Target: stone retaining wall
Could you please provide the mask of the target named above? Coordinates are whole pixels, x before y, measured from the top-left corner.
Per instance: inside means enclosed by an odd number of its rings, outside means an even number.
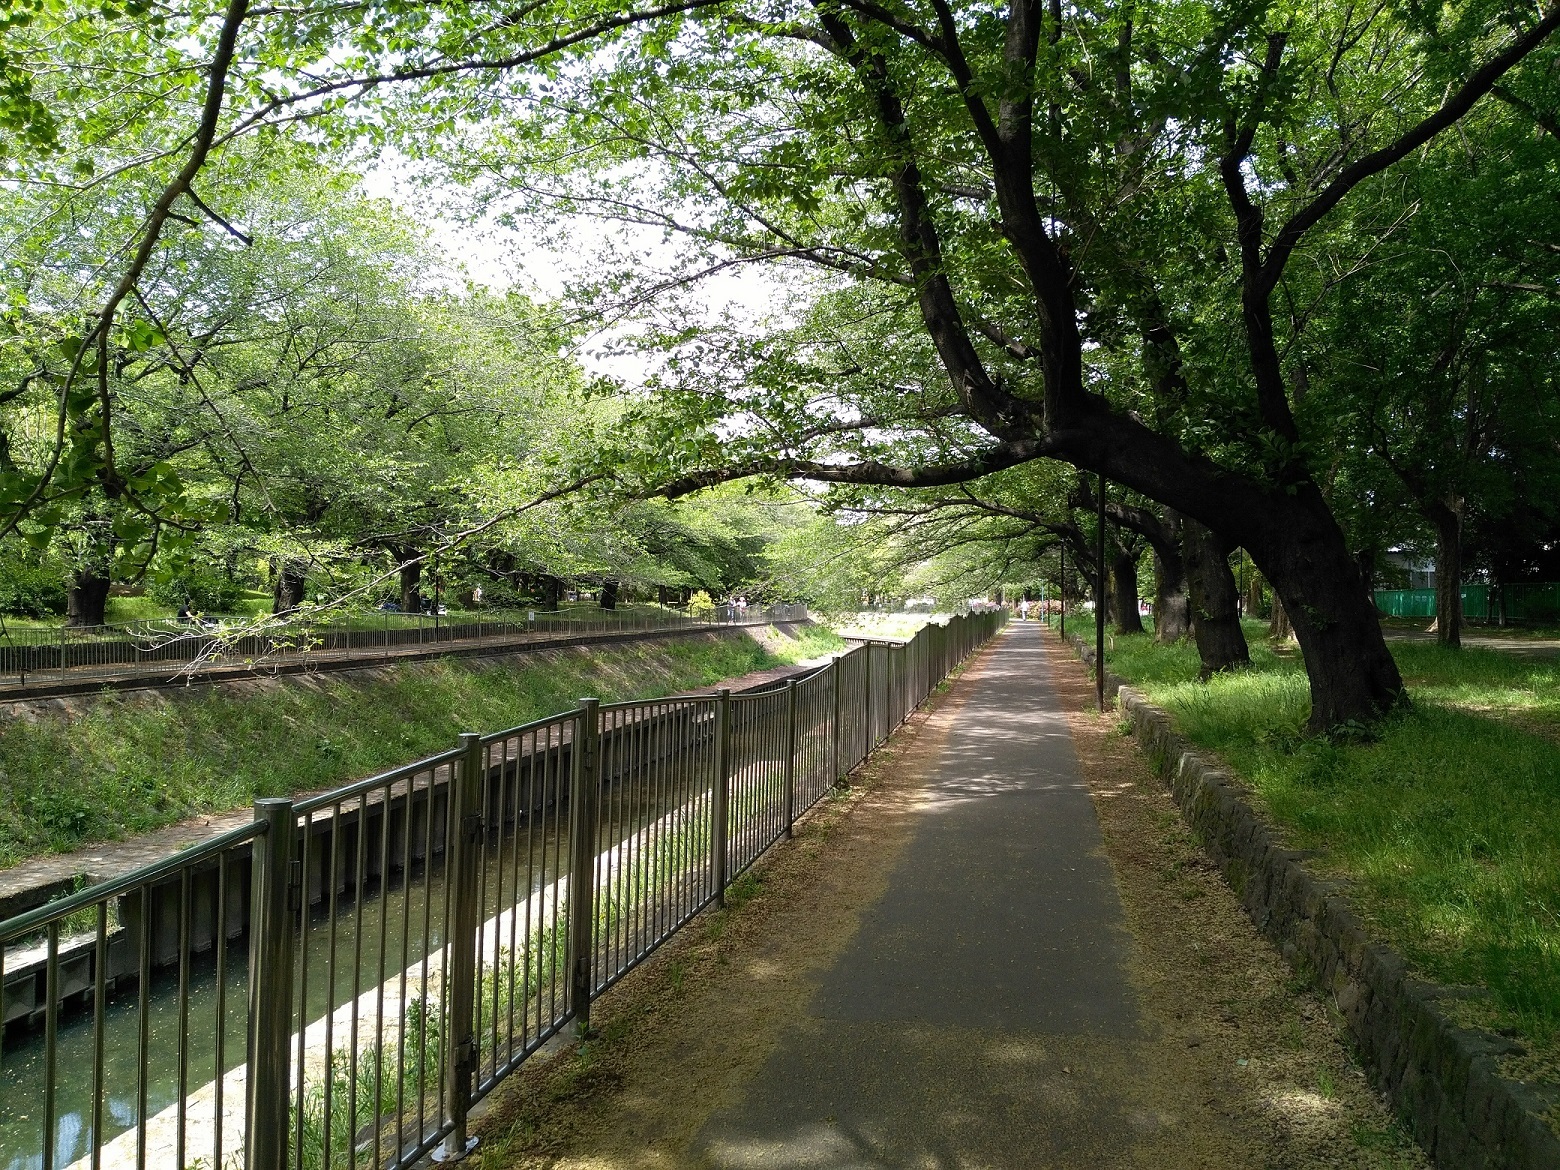
[[[1497,1057],[1523,1051],[1515,1041],[1453,1024],[1441,1005],[1469,992],[1413,979],[1402,956],[1372,939],[1337,884],[1316,878],[1305,869],[1303,853],[1282,847],[1277,833],[1254,812],[1237,780],[1174,733],[1169,715],[1107,672],[1105,693],[1118,699],[1139,744],[1171,790],[1183,814],[1259,929],[1279,947],[1288,962],[1334,998],[1372,1077],[1440,1168],[1554,1170],[1560,1167],[1560,1140],[1541,1115],[1560,1103],[1498,1073]],[[1093,648],[1072,637],[1078,655],[1092,667]]]

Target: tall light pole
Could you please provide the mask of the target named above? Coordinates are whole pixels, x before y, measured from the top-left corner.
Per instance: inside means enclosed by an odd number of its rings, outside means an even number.
[[[1059,583],[1060,607],[1060,635],[1065,641],[1065,604],[1066,582],[1065,570],[1066,566],[1065,553],[1065,544],[1059,544],[1059,551],[1060,558]]]
[[[1098,491],[1096,553],[1097,584],[1096,603],[1096,687],[1098,712],[1103,713],[1105,709],[1104,659],[1105,599],[1106,595],[1105,554],[1106,478],[1101,473],[1098,478]]]

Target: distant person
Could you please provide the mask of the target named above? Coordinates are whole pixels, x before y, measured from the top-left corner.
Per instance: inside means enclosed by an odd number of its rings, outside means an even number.
[[[177,620],[189,622],[195,620],[196,615],[189,600],[185,600],[180,606],[177,612]]]
[[[1026,598],[1021,600],[1018,607],[1020,619],[1027,621],[1029,612],[1029,600]]]

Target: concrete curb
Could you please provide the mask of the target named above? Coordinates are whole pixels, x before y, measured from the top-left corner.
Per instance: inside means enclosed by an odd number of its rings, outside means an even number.
[[[1308,873],[1302,852],[1282,847],[1278,833],[1256,814],[1238,780],[1175,733],[1169,714],[1107,671],[1106,690],[1131,722],[1136,740],[1174,796],[1183,815],[1259,929],[1278,946],[1288,963],[1331,997],[1345,1020],[1373,1080],[1439,1167],[1473,1170],[1553,1170],[1560,1165],[1560,1139],[1541,1116],[1559,1102],[1500,1074],[1496,1058],[1525,1051],[1514,1040],[1454,1024],[1441,1005],[1471,993],[1412,978],[1405,960],[1387,945],[1374,941],[1339,885]],[[1094,649],[1071,636],[1072,647],[1086,665],[1093,666]]]

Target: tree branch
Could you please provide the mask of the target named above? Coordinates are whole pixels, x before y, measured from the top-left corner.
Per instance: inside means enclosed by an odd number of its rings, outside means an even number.
[[[1264,266],[1271,288],[1304,234],[1338,204],[1355,186],[1384,170],[1429,141],[1466,115],[1479,99],[1493,90],[1500,79],[1546,40],[1560,25],[1560,4],[1556,5],[1536,24],[1478,70],[1434,112],[1390,144],[1359,159],[1345,168],[1312,202],[1289,219],[1280,230],[1268,252]]]

